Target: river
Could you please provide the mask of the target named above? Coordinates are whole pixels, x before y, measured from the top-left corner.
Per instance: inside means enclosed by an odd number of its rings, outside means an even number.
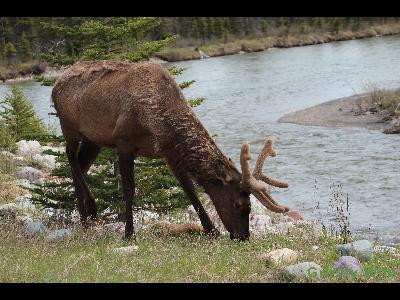
[[[278,123],[278,119],[285,114],[312,106],[323,102],[364,92],[369,84],[382,88],[400,87],[400,37],[398,35],[283,49],[273,49],[261,52],[172,63],[177,66],[188,68],[183,74],[177,77],[178,81],[195,79],[196,83],[183,91],[187,97],[206,96],[206,101],[195,110],[206,127],[214,134],[221,149],[239,165],[240,146],[244,142],[250,142],[252,153],[257,154],[261,148],[266,137],[273,137],[278,156],[267,160],[264,170],[269,176],[289,182],[289,189],[270,188],[278,202],[300,211],[305,218],[322,219],[326,225],[335,221],[325,213],[338,188],[332,189],[332,185],[340,185],[344,195],[338,198],[349,200],[350,224],[353,233],[372,238],[378,237],[388,244],[400,244],[400,135],[386,135],[378,131],[356,128],[327,128]],[[52,124],[54,119],[49,119],[51,87],[43,87],[37,82],[26,82],[20,84],[26,96],[33,104],[39,115]],[[0,87],[0,99],[11,87],[3,83]]]

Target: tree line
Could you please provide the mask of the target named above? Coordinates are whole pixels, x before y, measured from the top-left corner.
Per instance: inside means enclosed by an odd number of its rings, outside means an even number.
[[[223,42],[233,38],[259,37],[273,35],[281,35],[314,33],[320,31],[328,31],[334,33],[344,30],[358,30],[364,26],[378,25],[399,21],[400,17],[271,17],[161,17],[156,20],[153,30],[136,37],[136,33],[132,33],[133,38],[151,41],[177,36],[179,40],[187,40],[204,42],[215,39]],[[61,49],[66,56],[73,56],[78,54],[84,42],[84,31],[73,35],[69,34],[68,28],[74,28],[83,24],[88,21],[98,22],[106,26],[109,22],[116,26],[115,20],[120,18],[98,17],[0,17],[0,61],[9,64],[28,61],[34,59],[39,58],[42,53],[51,53],[57,49]],[[124,22],[137,19],[136,17],[127,17]],[[64,30],[60,30],[59,26],[63,26]]]

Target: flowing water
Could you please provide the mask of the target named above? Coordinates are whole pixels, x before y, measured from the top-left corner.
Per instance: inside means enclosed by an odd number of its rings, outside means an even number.
[[[321,218],[326,225],[333,221],[326,214],[329,202],[334,198],[333,194],[338,191],[337,187],[332,189],[332,185],[340,185],[343,192],[343,199],[349,198],[350,224],[353,232],[369,237],[378,236],[389,244],[400,243],[400,135],[386,135],[378,131],[355,128],[327,128],[278,123],[278,119],[285,114],[312,106],[330,100],[364,92],[367,85],[371,84],[383,88],[400,87],[400,36],[390,36],[284,49],[273,49],[261,52],[174,63],[174,65],[188,69],[178,77],[178,81],[196,79],[196,83],[184,91],[187,97],[206,96],[206,101],[195,109],[203,123],[215,137],[221,149],[238,164],[241,144],[249,141],[253,153],[257,155],[267,137],[273,137],[278,156],[267,160],[264,170],[269,176],[286,181],[291,185],[286,189],[270,188],[278,202],[301,212],[305,218]],[[47,114],[50,110],[50,99],[51,87],[43,87],[35,82],[20,83],[27,97],[33,104],[40,116],[52,123]],[[0,85],[0,98],[10,89],[10,85]]]

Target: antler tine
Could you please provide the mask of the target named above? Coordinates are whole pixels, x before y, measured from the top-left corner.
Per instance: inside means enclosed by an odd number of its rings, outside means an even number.
[[[273,148],[273,142],[271,139],[267,139],[262,150],[257,159],[253,174],[256,179],[259,179],[270,185],[281,188],[288,188],[288,183],[282,182],[271,178],[263,174],[262,172],[265,161],[269,155],[270,156],[274,157],[276,156],[276,152]]]
[[[268,192],[266,187],[260,184],[250,171],[250,169],[248,161],[252,159],[251,153],[250,152],[250,148],[249,144],[243,144],[241,151],[240,160],[242,172],[242,180],[241,185],[243,189],[251,193],[265,206],[272,211],[279,213],[283,213],[284,212],[289,211],[289,208],[277,204],[272,197]]]

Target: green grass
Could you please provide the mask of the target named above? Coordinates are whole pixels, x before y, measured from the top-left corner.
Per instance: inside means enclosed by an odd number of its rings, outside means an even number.
[[[41,237],[32,238],[18,237],[18,229],[2,224],[0,232],[0,252],[2,256],[0,263],[0,282],[275,282],[280,280],[280,272],[283,267],[266,265],[258,255],[277,248],[287,247],[300,252],[299,261],[313,261],[325,268],[330,268],[339,257],[335,250],[337,240],[325,236],[313,237],[306,235],[273,235],[262,238],[251,237],[250,242],[231,241],[227,236],[215,239],[202,235],[192,235],[170,236],[158,233],[154,230],[143,230],[138,233],[136,242],[125,242],[120,236],[108,234],[102,231],[90,230],[86,232],[79,230],[73,238],[57,241],[49,241]],[[400,280],[398,271],[394,276],[385,276],[383,268],[397,269],[399,261],[388,254],[378,254],[372,261],[363,264],[378,272],[369,278],[363,277],[355,279],[350,278],[330,277],[319,280],[325,282],[391,282]],[[136,253],[127,255],[111,254],[110,249],[124,246],[135,243],[139,248]],[[311,250],[312,245],[318,245],[319,249],[315,251]]]

